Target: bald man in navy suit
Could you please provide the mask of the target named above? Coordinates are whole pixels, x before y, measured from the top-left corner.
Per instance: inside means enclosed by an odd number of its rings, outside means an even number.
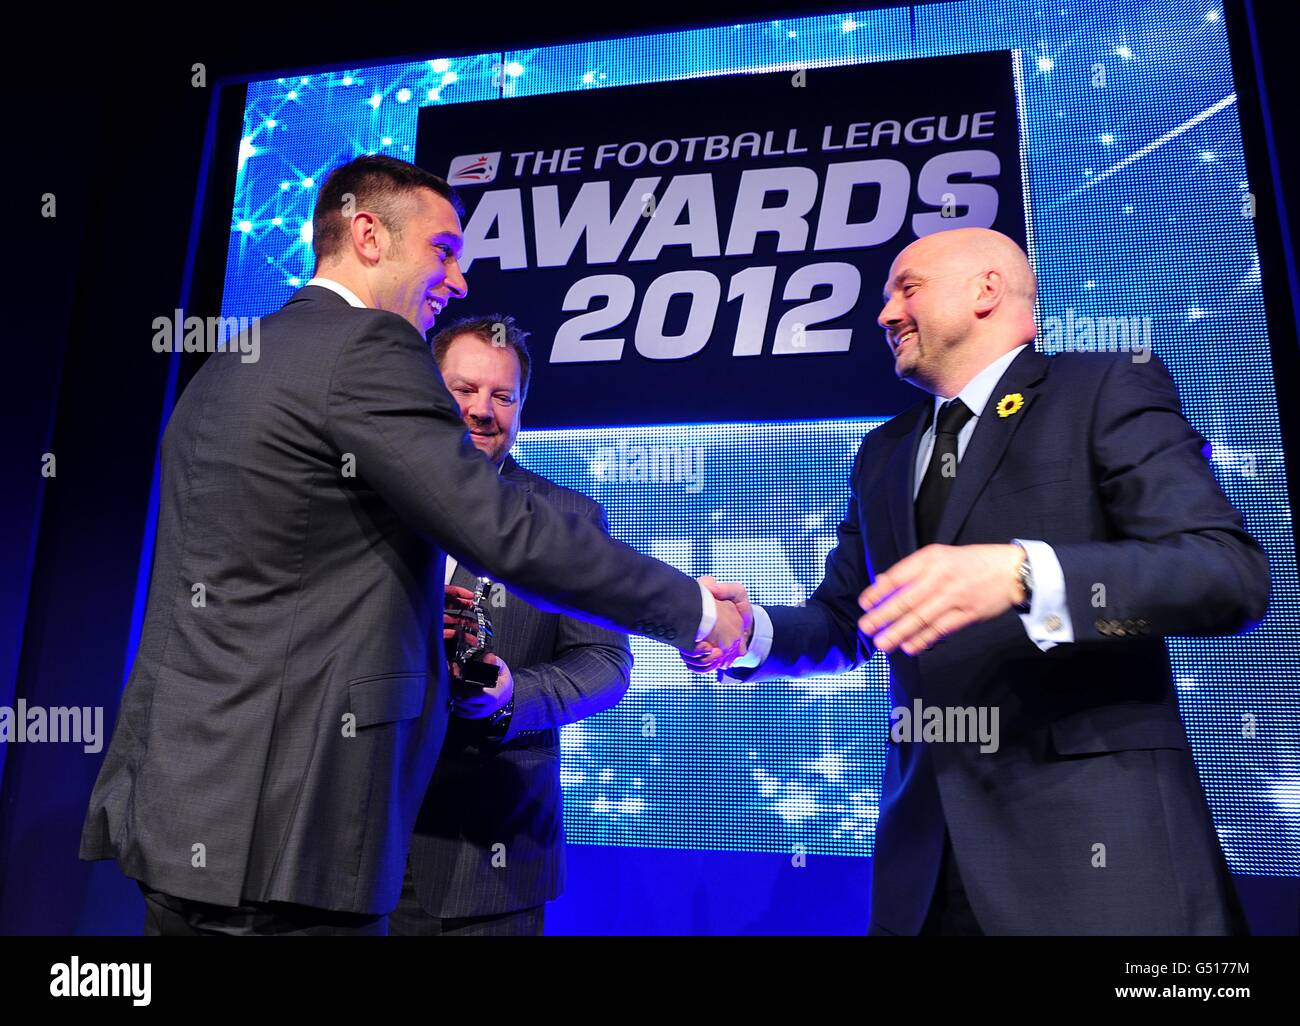
[[[1165,637],[1227,635],[1248,629],[1264,617],[1269,589],[1268,561],[1219,487],[1205,456],[1205,442],[1182,416],[1175,385],[1151,352],[1040,354],[1034,350],[1036,285],[1028,260],[1012,239],[982,228],[927,235],[894,260],[880,317],[898,374],[927,393],[927,398],[866,436],[852,468],[848,508],[821,584],[803,608],[756,607],[750,652],[729,673],[750,680],[841,672],[860,665],[877,649],[888,654],[895,710],[939,710],[942,730],[891,731],[876,835],[870,928],[872,934],[1229,934],[1246,928],[1181,722]],[[982,712],[999,727],[994,745],[956,728]],[[712,649],[706,643],[687,660],[698,669],[712,668]],[[742,586],[714,584],[715,596],[746,599]]]

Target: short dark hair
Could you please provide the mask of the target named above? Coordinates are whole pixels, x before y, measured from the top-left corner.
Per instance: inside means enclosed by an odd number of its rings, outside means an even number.
[[[344,217],[345,197],[350,195],[352,208],[372,211],[396,239],[400,239],[403,227],[403,198],[420,189],[428,189],[449,202],[460,216],[464,216],[464,207],[456,193],[444,179],[408,162],[382,155],[368,155],[355,158],[331,171],[321,188],[313,213],[313,249],[317,265],[336,254],[344,247],[348,234],[348,219]]]
[[[501,347],[507,346],[513,349],[520,365],[521,403],[526,397],[530,381],[531,359],[526,340],[530,333],[522,329],[511,315],[492,314],[480,317],[464,318],[437,332],[431,342],[434,357],[440,369],[448,350],[455,339],[466,334],[472,335],[488,344]]]

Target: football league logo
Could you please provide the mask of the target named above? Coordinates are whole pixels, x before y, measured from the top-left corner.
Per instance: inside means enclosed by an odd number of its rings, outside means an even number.
[[[447,179],[449,185],[458,186],[490,183],[495,179],[501,155],[500,151],[494,153],[465,155],[452,158]]]

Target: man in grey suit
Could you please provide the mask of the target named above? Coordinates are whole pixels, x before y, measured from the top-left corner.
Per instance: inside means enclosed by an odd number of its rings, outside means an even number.
[[[493,627],[493,660],[502,667],[495,688],[451,687],[458,698],[443,749],[413,835],[405,883],[397,909],[388,918],[392,935],[541,935],[545,903],[561,893],[565,871],[558,727],[614,706],[628,690],[632,658],[626,635],[567,616],[542,611],[495,584],[486,603]],[[476,446],[500,469],[504,478],[605,529],[605,516],[597,502],[523,469],[510,455],[529,387],[531,362],[525,334],[508,315],[463,320],[439,332],[433,342],[434,356]],[[476,584],[473,575],[449,558],[447,579],[450,604],[464,601]]]
[[[429,635],[443,615],[445,550],[533,598],[688,649],[704,636],[739,655],[744,624],[734,605],[703,597],[699,583],[614,541],[587,518],[564,513],[507,480],[471,445],[423,335],[446,303],[467,293],[458,265],[462,242],[457,199],[442,179],[395,159],[371,155],[341,166],[324,183],[312,220],[318,275],[260,325],[259,360],[246,363],[236,351],[212,354],[179,399],[163,437],[161,504],[146,616],[139,650],[83,828],[81,858],[113,858],[145,891],[150,933],[383,933],[400,892],[410,835],[445,733],[450,700],[441,638]]]

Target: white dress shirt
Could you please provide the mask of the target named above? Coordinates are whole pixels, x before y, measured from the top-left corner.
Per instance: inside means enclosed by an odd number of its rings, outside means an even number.
[[[705,639],[712,631],[717,621],[717,610],[716,603],[711,593],[700,583],[702,606],[702,618],[695,640],[700,641]],[[336,293],[352,306],[358,308],[366,308],[366,304],[362,302],[356,294],[342,284],[322,276],[314,276],[305,285],[322,287]],[[446,583],[449,585],[457,564],[455,558],[448,554],[446,568]]]
[[[1074,636],[1066,598],[1063,571],[1051,546],[1041,541],[1011,539],[1025,550],[1034,583],[1030,610],[1020,616],[1030,641],[1045,652],[1057,644],[1073,642]],[[955,397],[933,396],[934,413],[919,446],[914,469],[913,498],[917,496],[934,447],[935,426],[939,408],[951,398],[959,398],[973,415],[963,426],[958,436],[958,465],[997,383],[1010,365],[1026,346],[1022,345],[1004,354],[981,371]],[[747,653],[732,665],[743,668],[757,667],[767,658],[771,648],[773,629],[770,617],[762,607],[754,605],[754,633]]]
[[[316,276],[309,280],[305,285],[321,287],[336,293],[346,300],[351,306],[364,309],[366,305],[350,289],[339,283],[327,278]]]

